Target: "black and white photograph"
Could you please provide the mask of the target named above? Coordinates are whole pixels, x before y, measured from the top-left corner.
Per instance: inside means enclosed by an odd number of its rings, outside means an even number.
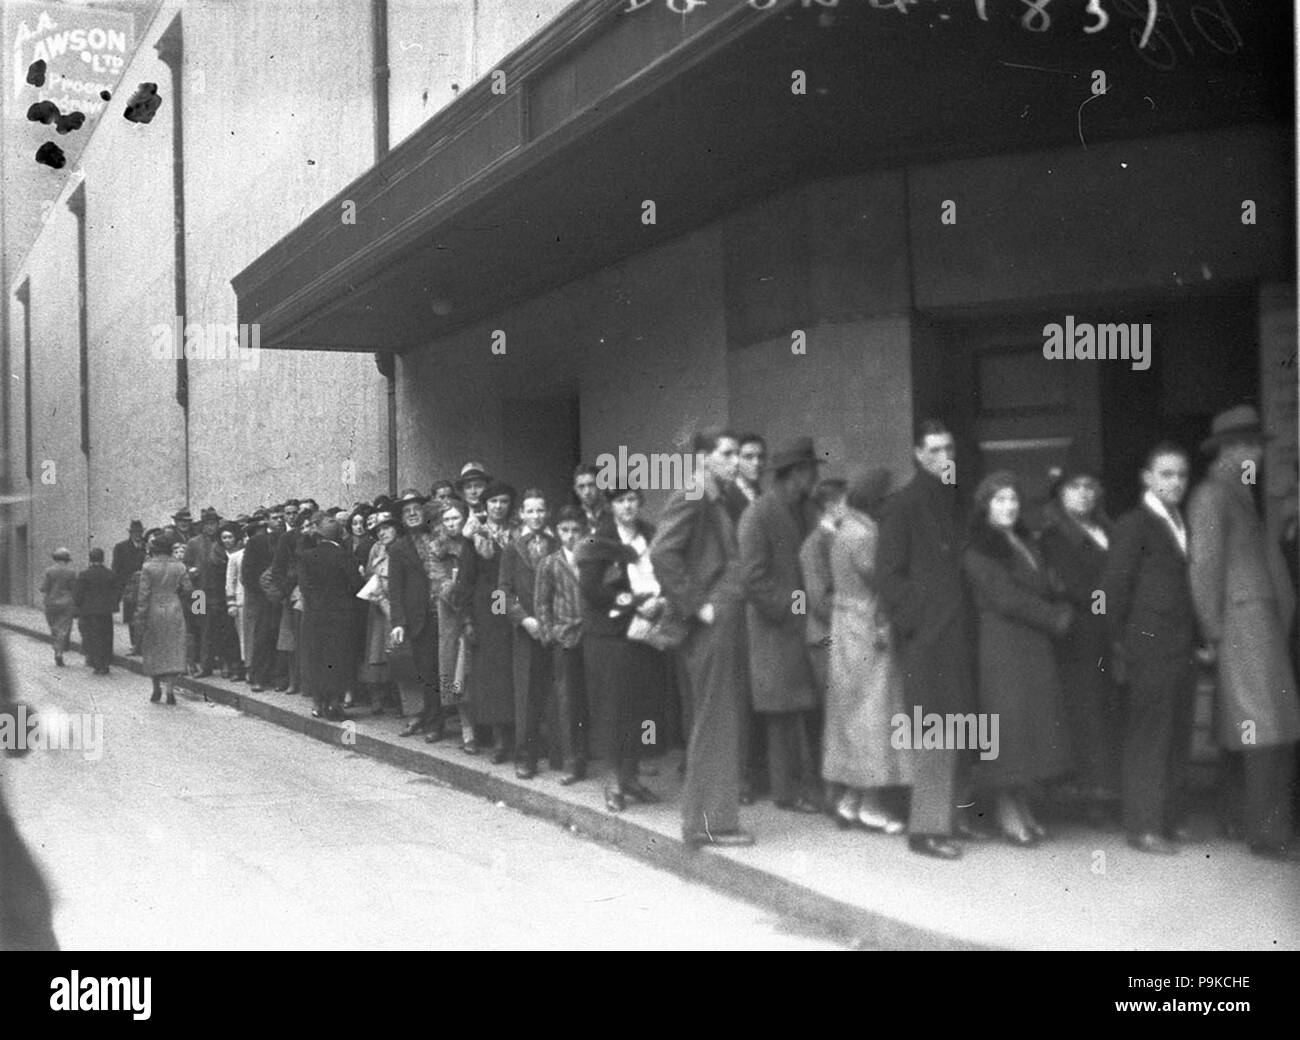
[[[1300,950],[1296,11],[1284,0],[0,0],[0,951],[41,951],[33,1007],[175,1024],[165,972],[226,974],[162,955],[192,951],[521,951],[1040,952],[1089,954],[1091,1009],[1112,1019],[1154,1012],[1233,1018],[1294,1000],[1260,985],[1262,952]],[[402,1000],[430,978],[416,966],[374,992]]]

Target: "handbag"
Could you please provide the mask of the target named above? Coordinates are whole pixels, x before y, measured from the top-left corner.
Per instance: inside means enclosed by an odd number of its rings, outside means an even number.
[[[627,638],[634,641],[643,642],[660,651],[674,649],[684,641],[688,633],[687,623],[670,607],[666,607],[658,617],[653,620],[634,614],[627,631]]]

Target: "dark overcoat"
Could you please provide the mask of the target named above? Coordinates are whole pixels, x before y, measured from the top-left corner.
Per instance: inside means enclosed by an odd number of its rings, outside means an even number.
[[[758,712],[787,712],[813,709],[817,702],[814,680],[806,649],[807,600],[798,556],[805,536],[801,504],[790,505],[778,491],[771,491],[759,497],[741,516],[737,535],[747,601],[748,647],[752,704]]]
[[[478,549],[479,539],[475,538],[462,552],[453,595],[453,603],[473,628],[474,640],[469,688],[470,714],[476,724],[500,726],[515,724],[515,707],[513,672],[513,638],[512,627],[497,593],[502,550],[494,542],[490,557],[485,558]]]
[[[438,688],[438,632],[436,604],[430,597],[430,581],[414,539],[423,536],[422,532],[408,532],[393,541],[388,547],[388,587],[391,628],[403,627],[406,646],[390,656],[390,679],[400,683],[419,683]]]
[[[977,524],[963,559],[978,617],[978,696],[980,712],[999,719],[998,756],[981,760],[976,777],[986,784],[996,786],[1021,785],[1062,775],[1069,768],[1068,737],[1064,722],[1063,692],[1058,673],[1053,642],[1057,624],[1071,609],[1053,596],[1045,565],[1024,531],[1022,540],[1036,560],[1033,564],[1014,548],[1006,536],[984,523]]]
[[[962,568],[964,529],[955,490],[919,467],[912,481],[888,499],[883,510],[877,554],[877,572],[882,599],[892,625],[904,678],[904,696],[909,709],[919,705],[925,712],[964,713],[974,709],[973,658]]]
[[[353,687],[355,679],[356,660],[352,630],[356,617],[354,606],[355,594],[364,583],[359,568],[351,553],[333,541],[319,540],[300,551],[298,563],[299,582],[304,604],[300,633],[305,687],[315,698],[332,703]]]
[[[90,615],[111,615],[117,607],[119,595],[116,577],[110,569],[101,564],[92,564],[77,576],[74,596],[76,613],[80,617]]]

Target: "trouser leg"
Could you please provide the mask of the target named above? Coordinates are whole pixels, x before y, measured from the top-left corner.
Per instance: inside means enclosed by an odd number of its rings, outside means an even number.
[[[556,687],[559,699],[560,724],[566,768],[579,773],[586,768],[587,756],[586,740],[588,717],[584,667],[581,646],[570,649],[559,647],[555,652]]]
[[[1247,842],[1252,845],[1276,845],[1287,841],[1293,836],[1292,789],[1294,779],[1294,744],[1252,748],[1242,751],[1244,770],[1244,829]]]
[[[743,608],[738,605],[715,605],[714,625],[696,625],[683,647],[693,700],[693,722],[688,750],[683,799],[683,830],[685,834],[732,831],[739,827],[739,738],[741,698],[748,698],[748,684],[736,682],[741,666],[741,643],[744,621]]]
[[[954,809],[959,767],[959,752],[951,749],[932,748],[914,750],[913,768],[914,774],[908,832],[914,836],[932,835],[948,837],[952,835]]]

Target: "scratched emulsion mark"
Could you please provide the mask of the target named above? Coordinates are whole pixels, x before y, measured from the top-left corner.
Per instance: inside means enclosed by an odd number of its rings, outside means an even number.
[[[35,156],[37,163],[47,165],[56,170],[63,168],[66,163],[66,157],[62,149],[53,142],[46,142],[40,146]]]
[[[26,79],[27,83],[38,88],[44,86],[47,68],[47,64],[44,59],[39,59],[31,63],[27,72]]]
[[[140,84],[128,103],[124,113],[125,118],[133,122],[147,124],[151,122],[161,104],[161,97],[157,91],[157,83],[145,82]]]
[[[85,114],[79,111],[74,111],[63,114],[53,102],[47,100],[33,103],[29,108],[27,114],[27,120],[48,125],[53,124],[59,134],[65,134],[81,128],[85,121]]]

